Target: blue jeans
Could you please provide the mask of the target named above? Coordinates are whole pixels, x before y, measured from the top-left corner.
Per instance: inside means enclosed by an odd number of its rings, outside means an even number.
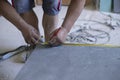
[[[43,0],[43,4],[42,5],[44,13],[48,14],[49,15],[57,15],[59,13],[61,6],[61,4],[62,0]],[[12,0],[14,8],[15,8],[18,13],[24,13],[29,11],[32,10],[32,9],[35,5],[34,0]]]

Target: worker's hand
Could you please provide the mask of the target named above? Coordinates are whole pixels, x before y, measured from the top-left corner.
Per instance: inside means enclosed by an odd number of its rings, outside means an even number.
[[[67,33],[68,33],[66,29],[62,27],[61,27],[57,29],[50,34],[50,39],[49,43],[54,46],[58,46],[62,44],[62,42],[63,44],[66,39]]]
[[[31,45],[35,45],[39,43],[40,39],[40,35],[38,30],[37,30],[32,26],[30,24],[28,28],[21,31],[24,38],[26,42],[27,43]]]

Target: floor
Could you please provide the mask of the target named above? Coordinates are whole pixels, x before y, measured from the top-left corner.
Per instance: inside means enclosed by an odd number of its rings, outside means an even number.
[[[120,44],[120,35],[118,35],[120,32],[120,14],[108,13],[102,13],[96,10],[91,9],[87,8],[85,8],[82,13],[78,20],[75,24],[68,37],[66,42],[82,43],[95,44],[110,44],[114,46],[119,46]],[[0,53],[6,52],[6,51],[14,49],[20,46],[20,45],[24,45],[27,43],[25,43],[20,31],[17,30],[12,24],[2,17],[0,17],[0,27],[1,25],[0,34]],[[24,63],[22,63],[23,57],[20,55],[19,55],[5,61],[1,62],[0,63],[0,80],[14,80],[15,77],[20,70],[24,65]],[[42,25],[41,24],[42,16],[41,16],[43,13],[41,6],[37,6],[34,10],[39,18],[39,26],[41,34],[45,35],[43,33]],[[59,15],[60,22],[59,24],[60,26],[64,18],[67,8],[68,7],[63,7]],[[71,34],[72,36],[73,37],[77,35],[81,35],[81,34],[85,36],[79,36],[82,38],[77,37],[76,36],[77,40],[71,40]],[[89,36],[87,35],[89,32]],[[77,33],[80,32],[79,34]]]
[[[120,80],[120,75],[119,77],[120,72],[120,68],[119,70],[120,64],[120,49],[118,48],[113,48],[97,47],[81,46],[83,47],[77,46],[62,46],[51,48],[44,48],[39,45],[38,45],[33,52],[26,63],[24,67],[17,76],[15,80]]]

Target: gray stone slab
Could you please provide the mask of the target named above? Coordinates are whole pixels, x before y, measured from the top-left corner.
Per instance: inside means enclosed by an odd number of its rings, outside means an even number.
[[[113,11],[119,13],[120,13],[120,0],[114,0],[113,3],[114,3],[113,6]]]
[[[39,45],[33,52],[23,68],[17,76],[15,80],[120,80],[120,48],[114,48],[96,47],[72,46],[63,46],[51,48],[41,48]]]

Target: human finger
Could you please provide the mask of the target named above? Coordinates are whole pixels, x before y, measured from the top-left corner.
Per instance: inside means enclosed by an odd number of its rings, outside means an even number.
[[[56,38],[54,38],[50,40],[49,43],[52,47],[60,46],[62,43]]]

